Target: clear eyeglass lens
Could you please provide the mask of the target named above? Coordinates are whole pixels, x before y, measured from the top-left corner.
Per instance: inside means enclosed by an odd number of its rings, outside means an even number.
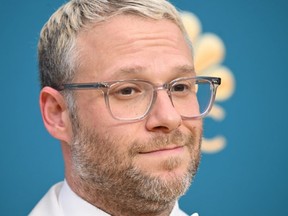
[[[129,82],[119,82],[112,85],[108,91],[109,105],[111,113],[115,118],[122,120],[135,120],[141,118],[147,114],[153,102],[154,92],[154,87],[150,83],[139,81],[133,81]],[[191,78],[192,79],[186,79],[173,82],[169,88],[173,105],[182,117],[192,118],[201,116],[208,110],[211,104],[212,94],[212,85],[208,80]]]
[[[202,79],[187,79],[187,80],[176,82],[173,86],[171,92],[171,96],[173,104],[175,108],[179,113],[183,117],[192,118],[202,116],[209,109],[211,105],[212,93],[212,87],[211,83],[207,80]],[[182,91],[175,91],[175,85],[179,89]]]
[[[113,116],[118,119],[125,120],[131,120],[140,118],[144,116],[148,111],[152,104],[153,98],[153,86],[147,82],[137,81],[132,81],[130,82],[119,82],[111,86],[108,93],[109,97],[109,104],[110,110]]]

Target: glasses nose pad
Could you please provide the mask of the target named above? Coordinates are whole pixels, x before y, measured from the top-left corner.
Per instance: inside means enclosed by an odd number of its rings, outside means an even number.
[[[168,88],[167,87],[166,91],[171,103],[174,108],[175,108],[173,101],[171,90]]]
[[[157,100],[158,95],[158,91],[164,91],[166,92],[168,96],[172,106],[175,108],[172,97],[172,95],[169,84],[165,84],[161,86],[158,86],[158,87],[154,89],[154,95],[155,93],[154,98],[155,101],[154,102]]]

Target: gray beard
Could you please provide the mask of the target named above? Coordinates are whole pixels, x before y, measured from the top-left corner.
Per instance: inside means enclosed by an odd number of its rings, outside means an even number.
[[[151,215],[164,210],[174,205],[176,200],[187,191],[197,170],[200,159],[200,140],[195,140],[195,134],[190,136],[184,136],[179,130],[171,135],[159,135],[152,138],[147,143],[139,142],[133,143],[128,155],[121,155],[117,147],[121,145],[121,143],[125,143],[125,137],[114,139],[107,134],[103,134],[99,135],[85,127],[79,127],[71,145],[73,177],[77,189],[77,193],[85,200],[96,206],[107,207],[125,215],[128,211],[132,215],[139,215],[144,212]],[[170,143],[177,143],[177,141],[184,142],[190,151],[191,158],[191,162],[186,172],[182,177],[177,175],[171,171],[181,163],[180,159],[175,157],[165,161],[160,165],[171,172],[168,180],[146,174],[138,168],[133,165],[132,159],[139,151],[151,147],[164,146]],[[197,150],[194,146],[198,146]]]

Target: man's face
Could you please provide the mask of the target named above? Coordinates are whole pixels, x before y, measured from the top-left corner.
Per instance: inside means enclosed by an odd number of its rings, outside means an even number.
[[[76,111],[76,119],[73,125],[74,136],[71,145],[73,175],[77,180],[83,196],[92,203],[101,200],[104,207],[106,202],[114,202],[126,208],[132,208],[136,211],[137,207],[146,208],[152,211],[159,210],[160,206],[169,205],[188,189],[191,179],[197,170],[200,154],[200,145],[202,133],[202,120],[183,120],[174,108],[165,90],[158,91],[158,97],[151,111],[145,119],[133,122],[120,121],[113,118],[106,106],[103,94],[98,90],[75,91]],[[80,51],[79,61],[81,62],[74,82],[80,83],[135,79],[147,80],[158,86],[180,77],[188,77],[195,76],[191,52],[179,28],[171,22],[166,20],[157,21],[144,19],[133,16],[119,16],[79,34],[77,41],[77,46]]]

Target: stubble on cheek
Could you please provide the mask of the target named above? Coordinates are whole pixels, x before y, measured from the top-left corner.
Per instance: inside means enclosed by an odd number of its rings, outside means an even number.
[[[185,135],[179,131],[169,135],[160,135],[152,137],[148,141],[144,142],[138,140],[137,142],[130,140],[130,143],[127,137],[112,137],[107,134],[97,134],[93,131],[87,129],[81,131],[74,144],[74,158],[75,172],[78,176],[82,191],[79,191],[86,200],[93,204],[98,205],[100,199],[104,206],[113,204],[123,207],[123,211],[128,209],[132,210],[139,209],[150,211],[157,211],[173,202],[187,190],[197,169],[199,161],[199,151],[200,145],[197,132]],[[146,173],[142,168],[135,165],[139,152],[164,147],[172,143],[177,143],[185,146],[187,153],[184,157],[174,156],[160,163],[161,168],[169,172],[167,177],[155,176],[152,172]],[[181,166],[180,172],[174,171]],[[130,209],[132,205],[134,209]]]

